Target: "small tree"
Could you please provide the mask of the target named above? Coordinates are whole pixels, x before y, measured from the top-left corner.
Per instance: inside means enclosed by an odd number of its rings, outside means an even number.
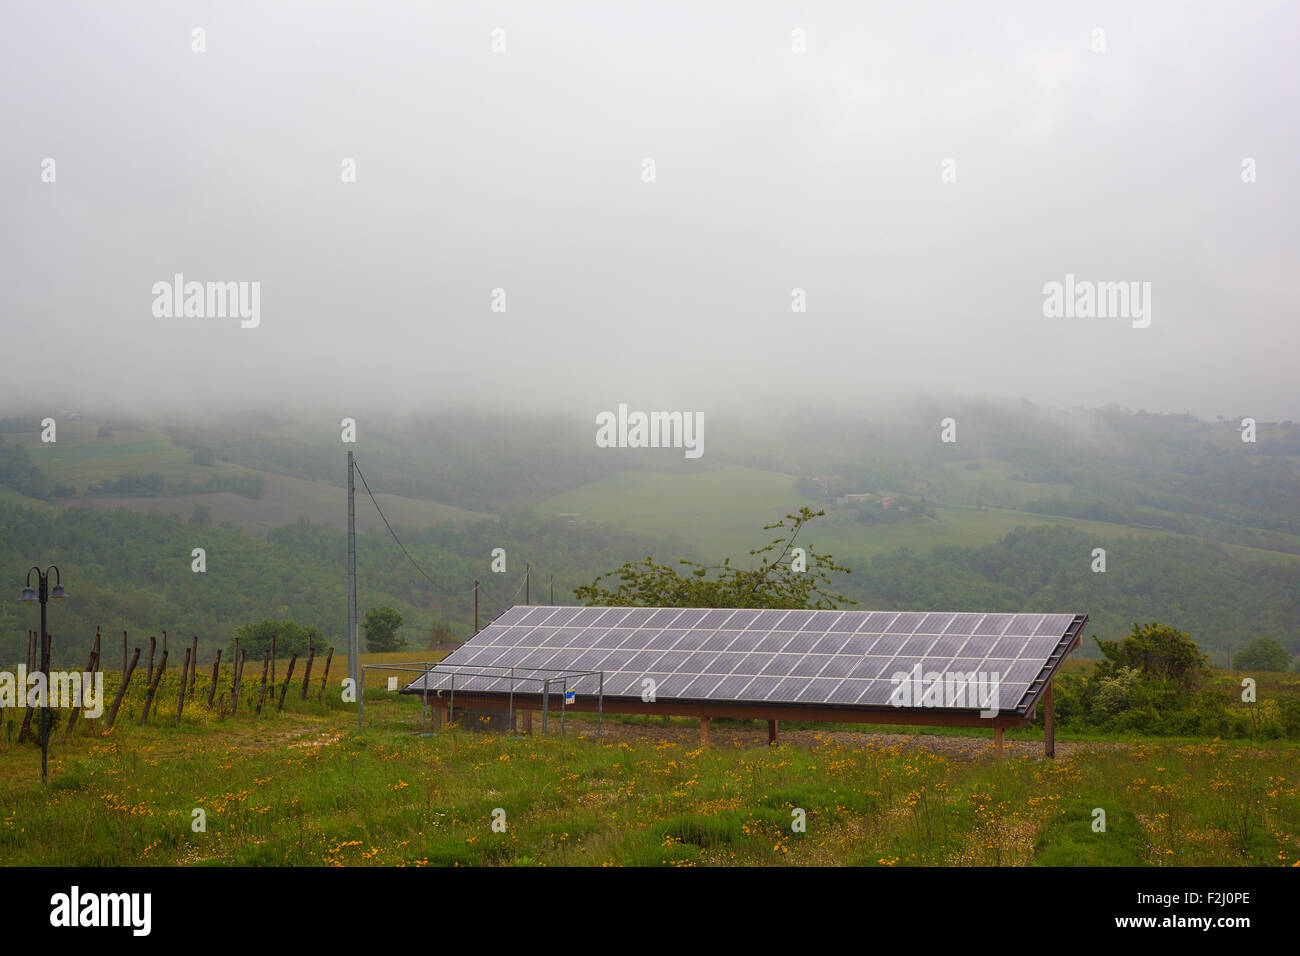
[[[309,642],[317,649],[322,648],[326,642],[321,632],[315,626],[302,626],[290,620],[275,620],[269,619],[256,623],[245,623],[236,628],[227,649],[228,654],[233,655],[234,638],[239,638],[241,652],[246,652],[250,658],[256,658],[271,646],[272,635],[276,637],[276,655],[286,655],[298,654],[305,657],[308,651]]]
[[[796,565],[793,543],[804,526],[814,518],[825,514],[824,510],[813,512],[806,506],[781,521],[764,526],[764,530],[780,528],[786,532],[768,544],[748,553],[759,560],[758,567],[743,569],[733,566],[729,557],[721,565],[707,566],[687,559],[678,562],[691,570],[683,574],[670,565],[655,563],[652,557],[622,565],[617,571],[597,577],[593,583],[574,588],[574,596],[590,605],[743,608],[797,608],[834,609],[836,602],[857,603],[840,594],[827,592],[831,572],[849,573],[849,569],[836,564],[830,555],[817,555],[810,546]],[[610,577],[620,581],[613,590],[600,583]]]
[[[440,647],[445,646],[453,641],[452,629],[449,624],[443,621],[438,621],[430,628],[429,648]]]
[[[1291,664],[1291,655],[1278,641],[1265,637],[1256,640],[1244,648],[1233,657],[1232,664],[1235,669],[1274,672],[1286,672]]]
[[[368,651],[383,652],[405,649],[407,645],[404,637],[399,636],[397,632],[404,622],[402,615],[391,607],[382,606],[368,609],[362,624]]]
[[[1137,668],[1145,678],[1169,680],[1184,688],[1193,686],[1201,672],[1206,668],[1208,661],[1188,635],[1174,628],[1156,623],[1141,625],[1135,623],[1131,634],[1119,642],[1095,640],[1108,663],[1098,668],[1098,677],[1112,676],[1119,667]]]

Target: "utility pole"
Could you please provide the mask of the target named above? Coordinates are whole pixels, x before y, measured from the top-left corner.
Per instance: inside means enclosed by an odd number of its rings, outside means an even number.
[[[525,598],[526,596],[525,604],[530,606],[530,565],[526,564],[525,587]]]
[[[479,628],[479,582],[476,578],[474,585],[474,634],[478,634]]]
[[[347,560],[348,570],[348,675],[358,696],[363,692],[359,678],[356,582],[355,519],[354,453],[350,449],[347,453],[348,471],[347,488],[348,496]]]

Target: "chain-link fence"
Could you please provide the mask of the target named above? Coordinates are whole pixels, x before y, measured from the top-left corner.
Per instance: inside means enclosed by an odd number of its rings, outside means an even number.
[[[523,715],[523,732],[532,732],[532,714],[540,711],[540,733],[554,732],[553,723],[558,717],[559,733],[564,734],[569,712],[595,712],[597,737],[603,733],[604,673],[600,671],[483,665],[448,665],[429,662],[408,663],[362,665],[363,693],[358,712],[358,729],[365,727],[428,733],[453,723],[466,728],[511,732],[519,729],[519,717]]]

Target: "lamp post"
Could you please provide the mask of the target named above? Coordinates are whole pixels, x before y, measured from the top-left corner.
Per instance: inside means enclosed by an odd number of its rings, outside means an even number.
[[[68,597],[61,583],[60,574],[56,566],[52,565],[43,572],[36,565],[28,570],[20,600],[27,603],[39,600],[41,608],[41,672],[44,683],[41,717],[41,773],[43,786],[47,781],[47,769],[50,679],[49,675],[50,655],[49,638],[46,626],[46,607],[49,599],[60,600]],[[32,590],[30,579],[33,570],[38,574],[38,590]],[[53,590],[49,590],[48,579],[50,571],[54,571],[55,583]]]

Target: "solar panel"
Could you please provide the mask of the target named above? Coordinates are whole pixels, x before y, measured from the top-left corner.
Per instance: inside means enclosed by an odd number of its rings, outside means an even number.
[[[552,695],[569,688],[594,695],[602,679],[579,672],[602,671],[605,697],[640,697],[647,679],[654,681],[656,700],[781,704],[865,709],[898,709],[915,709],[931,706],[1025,716],[1084,626],[1087,616],[1070,614],[895,611],[844,611],[514,606],[447,657],[427,679],[427,689],[507,693],[539,694],[547,677]],[[922,691],[938,682],[939,692],[960,691],[923,704]],[[423,675],[405,689],[416,694],[426,689]],[[996,686],[996,707],[985,691]]]

